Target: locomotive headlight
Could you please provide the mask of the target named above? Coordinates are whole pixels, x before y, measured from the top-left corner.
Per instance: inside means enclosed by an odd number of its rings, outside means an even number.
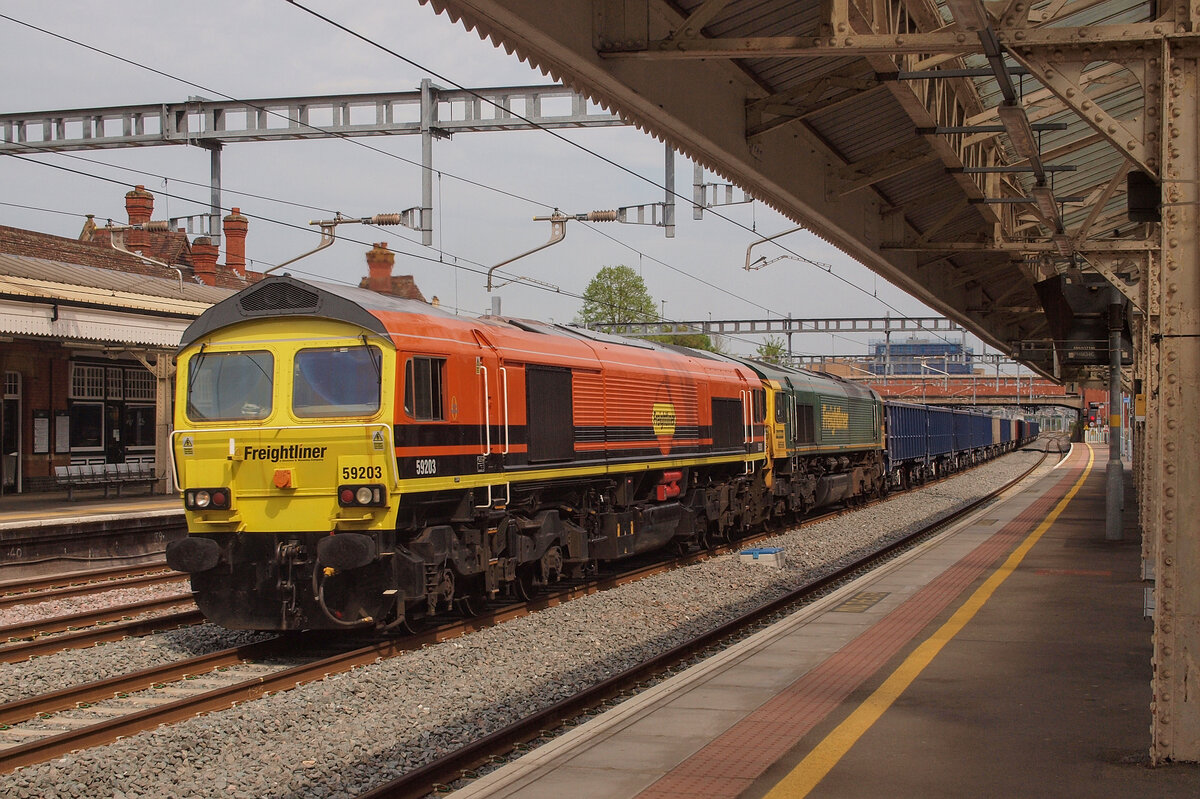
[[[337,493],[338,502],[341,507],[385,507],[387,503],[387,491],[385,486],[377,484],[368,484],[364,485],[352,484],[338,486]]]
[[[231,490],[227,487],[213,488],[189,489],[184,492],[185,508],[195,511],[204,510],[229,510],[231,506]]]

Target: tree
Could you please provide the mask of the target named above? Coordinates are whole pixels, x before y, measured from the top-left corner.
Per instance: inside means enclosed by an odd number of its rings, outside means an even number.
[[[623,265],[602,267],[589,283],[583,294],[584,301],[575,322],[587,326],[612,325],[613,332],[625,332],[629,324],[655,322],[658,315],[655,300],[649,293],[641,277],[630,267]]]
[[[668,344],[713,352],[725,352],[709,335],[701,333],[678,332],[673,334],[646,336],[649,340],[664,344]],[[680,326],[676,330],[684,331],[684,327]]]
[[[774,336],[768,336],[764,341],[756,350],[756,355],[759,360],[770,364],[783,365],[787,359],[788,356],[785,342],[782,338]]]

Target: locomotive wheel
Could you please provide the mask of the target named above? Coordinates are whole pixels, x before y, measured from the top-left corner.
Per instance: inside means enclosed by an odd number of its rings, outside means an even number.
[[[517,597],[524,601],[531,601],[537,593],[534,568],[533,564],[523,564],[517,567],[516,579],[513,584]]]
[[[549,547],[540,560],[540,571],[543,584],[548,585],[561,579],[563,566],[562,550],[558,545]]]
[[[464,593],[454,599],[454,606],[464,617],[474,617],[479,615],[486,609],[487,601],[483,588],[481,579],[473,579],[469,581],[465,580],[461,581]]]

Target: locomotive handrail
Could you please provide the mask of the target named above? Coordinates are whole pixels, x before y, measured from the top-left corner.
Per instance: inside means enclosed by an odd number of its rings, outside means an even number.
[[[491,453],[490,428],[489,382],[488,377],[488,369],[480,363],[477,363],[477,370],[483,373],[483,406],[485,414],[484,437],[484,449],[483,453],[485,457]]]
[[[501,454],[506,456],[510,451],[510,441],[508,391],[507,369],[500,366],[498,370],[501,377],[503,388],[503,405],[504,427],[504,445]]]
[[[244,427],[208,428],[173,430],[170,435],[169,457],[174,490],[178,491],[181,487],[178,471],[178,464],[175,454],[175,438],[179,435],[202,433],[246,432],[251,430],[255,432],[278,430],[297,430],[295,425],[269,426],[249,428]],[[330,424],[312,425],[312,428],[338,429],[353,428],[369,429],[374,428],[381,428],[387,432],[389,446],[387,450],[390,454],[394,485],[399,485],[400,481],[399,467],[395,455],[394,430],[392,426],[385,422],[368,423]],[[234,438],[230,438],[231,455],[232,454]]]
[[[750,457],[753,443],[753,394],[751,390],[740,390],[743,411],[744,445],[746,449],[747,457],[744,462],[744,469],[743,474],[748,475],[753,473],[754,469],[753,461]],[[765,441],[764,443],[764,454],[765,452]]]

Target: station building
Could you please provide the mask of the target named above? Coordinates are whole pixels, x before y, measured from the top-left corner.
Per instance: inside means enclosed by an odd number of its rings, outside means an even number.
[[[218,264],[219,250],[207,237],[191,239],[182,231],[128,230],[125,247],[149,260],[112,248],[107,230],[97,227],[90,216],[77,240],[0,225],[0,376],[3,380],[3,412],[0,416],[0,495],[56,489],[55,466],[131,463],[154,464],[158,491],[168,491],[167,454],[173,409],[174,355],[185,328],[208,307],[262,277],[246,268],[247,219],[235,208],[224,219],[225,261]],[[369,273],[361,285],[374,290],[424,300],[411,277],[391,275],[395,255],[381,242],[367,254]],[[130,225],[142,225],[152,220],[154,196],[139,185],[124,196]]]

